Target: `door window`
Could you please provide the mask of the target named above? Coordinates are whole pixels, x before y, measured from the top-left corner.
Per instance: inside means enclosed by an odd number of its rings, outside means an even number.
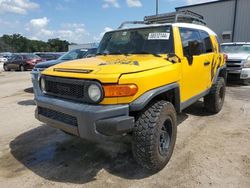
[[[196,41],[201,42],[199,31],[197,30],[186,28],[180,28],[180,32],[182,43],[183,50],[184,56],[188,56],[189,53],[188,44],[190,41]]]
[[[204,53],[209,53],[213,52],[213,49],[210,37],[208,33],[204,31],[200,31],[201,37],[203,44],[203,49]]]

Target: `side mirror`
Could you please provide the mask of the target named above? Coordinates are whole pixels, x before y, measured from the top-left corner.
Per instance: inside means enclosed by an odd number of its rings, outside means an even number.
[[[193,56],[198,55],[200,55],[202,52],[202,43],[196,40],[192,41],[189,41],[188,44],[188,55],[187,59],[188,57],[189,64],[192,64],[193,58]]]

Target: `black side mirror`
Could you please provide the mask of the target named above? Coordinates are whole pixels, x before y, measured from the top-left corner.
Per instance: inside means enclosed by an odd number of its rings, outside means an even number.
[[[192,41],[189,41],[188,44],[188,58],[189,64],[192,64],[193,58],[193,56],[198,55],[200,55],[202,52],[202,43],[196,40]]]

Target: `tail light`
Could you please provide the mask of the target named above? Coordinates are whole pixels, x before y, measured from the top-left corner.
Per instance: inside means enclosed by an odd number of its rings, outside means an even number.
[[[34,64],[34,61],[32,60],[27,60],[26,63],[32,65]]]

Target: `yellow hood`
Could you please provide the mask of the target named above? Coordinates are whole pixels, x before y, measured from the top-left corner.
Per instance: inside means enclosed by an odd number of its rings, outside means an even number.
[[[121,55],[109,55],[107,56],[100,56],[89,58],[84,59],[80,59],[56,65],[45,70],[42,74],[57,76],[66,77],[78,78],[97,79],[103,82],[117,82],[121,74],[134,73],[153,69],[173,64],[166,60],[164,56],[160,57],[156,57],[152,55],[131,55],[127,56]]]

